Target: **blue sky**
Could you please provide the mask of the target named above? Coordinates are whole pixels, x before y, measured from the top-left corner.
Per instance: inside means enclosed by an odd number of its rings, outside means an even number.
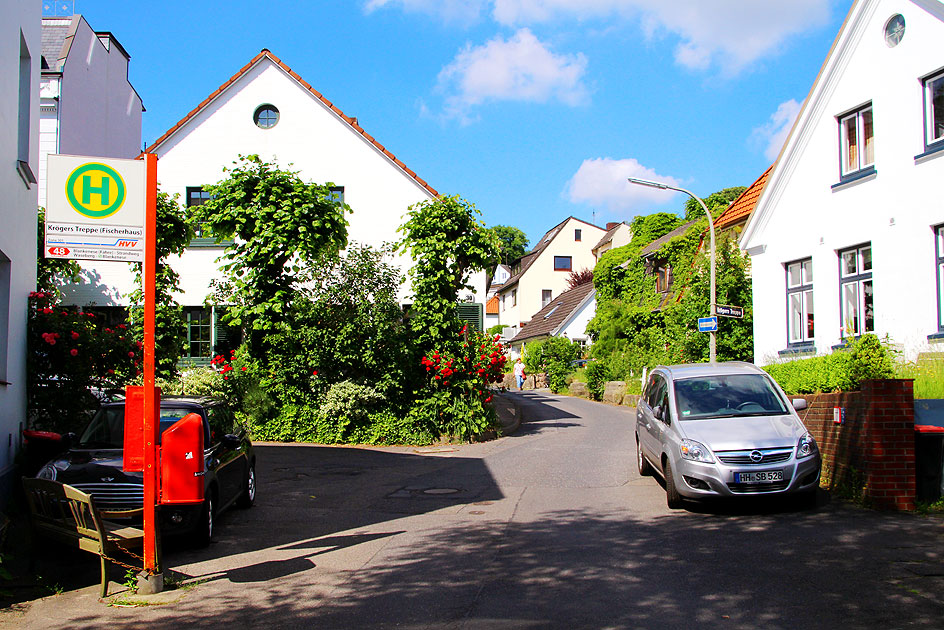
[[[729,186],[751,184],[772,162],[853,0],[281,0],[212,2],[201,0],[130,3],[125,0],[74,0],[74,11],[84,15],[94,30],[112,32],[131,55],[130,79],[145,103],[143,141],[150,144],[265,47],[272,51],[441,193],[458,194],[475,203],[487,225],[514,225],[524,230],[533,244],[548,229],[570,215],[600,225],[656,211],[680,211],[682,195],[628,185],[626,175],[673,182],[703,196]]]

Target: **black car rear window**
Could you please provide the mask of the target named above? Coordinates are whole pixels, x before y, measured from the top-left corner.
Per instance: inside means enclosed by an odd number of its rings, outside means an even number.
[[[110,406],[99,409],[81,436],[79,442],[79,448],[123,449],[124,421],[124,406]],[[162,406],[160,410],[160,430],[161,434],[180,419],[195,410],[191,408],[179,407],[166,407]]]

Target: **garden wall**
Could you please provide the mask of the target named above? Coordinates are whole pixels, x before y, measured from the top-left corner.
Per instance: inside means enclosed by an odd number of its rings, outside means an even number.
[[[798,413],[815,438],[824,459],[823,482],[830,490],[858,495],[873,506],[881,509],[914,510],[916,494],[915,469],[915,443],[913,381],[909,379],[867,380],[862,382],[860,391],[806,395],[809,408]]]

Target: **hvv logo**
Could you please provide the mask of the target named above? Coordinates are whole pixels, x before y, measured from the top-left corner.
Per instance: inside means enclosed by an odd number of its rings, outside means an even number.
[[[122,206],[126,197],[126,188],[125,183],[119,173],[109,166],[99,163],[86,163],[73,170],[67,179],[65,190],[67,200],[70,206],[83,216],[94,219],[103,219],[115,214]]]

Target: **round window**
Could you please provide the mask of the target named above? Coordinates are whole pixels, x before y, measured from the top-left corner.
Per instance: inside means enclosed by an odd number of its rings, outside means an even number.
[[[904,36],[905,30],[905,20],[901,14],[896,14],[887,20],[884,33],[886,44],[890,47],[894,47],[898,45]]]
[[[269,129],[275,126],[279,120],[279,111],[274,105],[268,104],[264,104],[257,108],[253,116],[254,123],[261,129]]]

